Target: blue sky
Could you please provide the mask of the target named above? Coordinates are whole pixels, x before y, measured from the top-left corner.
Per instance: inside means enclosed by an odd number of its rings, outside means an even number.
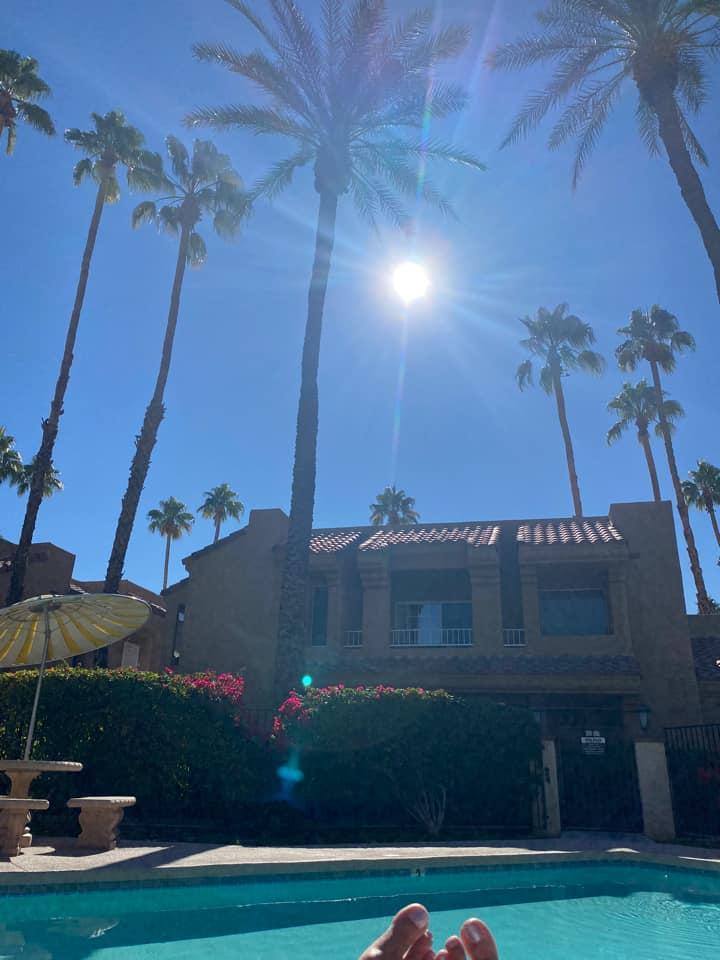
[[[530,27],[533,4],[524,0],[437,2],[438,17],[472,24],[473,45],[454,71],[473,93],[471,109],[434,132],[471,150],[489,164],[485,174],[440,169],[436,178],[460,212],[459,223],[421,212],[416,252],[433,270],[433,295],[407,317],[387,286],[390,269],[410,253],[404,238],[389,228],[376,237],[344,202],[326,311],[320,375],[321,416],[315,525],[363,524],[375,493],[394,480],[415,497],[423,521],[568,516],[571,501],[554,403],[538,390],[519,393],[513,375],[522,358],[518,317],[562,301],[595,327],[599,349],[610,357],[630,309],[658,302],[674,312],[698,340],[697,352],[682,359],[666,387],[687,409],[675,441],[682,473],[700,457],[720,462],[717,424],[720,317],[709,264],[665,159],[650,159],[633,128],[634,92],[629,87],[576,192],[570,190],[571,151],[547,152],[542,131],[515,148],[498,149],[506,124],[538,76],[490,73],[481,61],[491,48]],[[227,480],[250,508],[288,507],[300,359],[316,205],[309,171],[273,205],[261,204],[240,239],[230,245],[206,232],[208,263],[187,275],[163,425],[126,564],[126,576],[154,589],[161,584],[163,544],[146,530],[145,513],[164,497],[174,495],[196,509],[208,487]],[[136,433],[152,387],[163,333],[175,254],[174,242],[147,227],[132,232],[129,213],[139,198],[126,193],[118,205],[106,209],[88,290],[56,456],[67,489],[42,505],[36,536],[77,553],[77,577],[103,577]],[[2,45],[37,57],[54,96],[47,104],[59,128],[88,125],[90,112],[121,108],[157,150],[168,132],[192,141],[181,120],[193,106],[245,101],[255,96],[245,82],[221,69],[194,62],[189,48],[195,40],[225,40],[246,51],[258,43],[239,15],[219,0],[129,0],[111,14],[89,0],[4,0]],[[91,185],[73,188],[70,171],[77,157],[58,135],[53,141],[22,128],[14,157],[0,159],[3,218],[4,376],[0,377],[0,418],[28,459],[37,447],[56,374],[93,198]],[[577,374],[565,383],[586,514],[604,514],[611,502],[649,499],[649,481],[640,448],[632,436],[608,450],[604,437],[611,421],[604,407],[624,379],[611,362],[602,379]],[[230,153],[239,172],[250,183],[282,152],[283,144],[242,134],[205,133]],[[692,517],[709,590],[720,599],[717,551],[706,516]],[[0,486],[0,532],[17,540],[24,504],[12,490]],[[194,532],[174,547],[171,580],[182,576],[181,557],[211,541],[212,523],[198,519]],[[717,110],[707,110],[697,127],[712,161],[720,157]],[[710,202],[720,212],[720,185],[713,167],[703,175]],[[655,445],[664,495],[672,493],[660,448]],[[406,376],[399,404],[396,387],[406,337]],[[418,4],[396,0],[390,7],[400,13]],[[687,602],[694,609],[694,592],[686,570]]]

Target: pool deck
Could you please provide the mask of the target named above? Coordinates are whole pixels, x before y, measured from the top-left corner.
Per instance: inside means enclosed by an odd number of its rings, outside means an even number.
[[[531,862],[559,862],[618,859],[720,871],[720,850],[675,844],[659,844],[642,837],[602,834],[568,833],[555,840],[533,840],[528,838],[495,846],[452,844],[377,846],[366,845],[275,847],[181,843],[125,843],[113,851],[93,853],[74,849],[72,839],[52,841],[42,838],[19,857],[0,861],[0,890],[68,885],[72,887],[124,883],[163,883],[212,877],[294,875],[352,871],[445,868]]]

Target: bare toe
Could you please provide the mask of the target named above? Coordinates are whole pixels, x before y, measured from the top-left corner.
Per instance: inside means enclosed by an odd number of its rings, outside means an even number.
[[[428,930],[414,943],[405,956],[405,960],[426,960],[427,956],[434,960],[434,954],[432,950],[432,933]]]
[[[461,938],[470,960],[498,960],[497,946],[489,929],[482,921],[472,918],[465,922],[461,930]]]
[[[427,910],[421,904],[412,904],[399,911],[396,915],[387,931],[362,953],[360,960],[404,960],[411,948],[426,935],[428,926],[429,918]],[[419,957],[413,956],[412,960],[424,960],[424,955]]]
[[[446,942],[447,960],[466,960],[465,953],[462,941],[456,936],[451,936]]]

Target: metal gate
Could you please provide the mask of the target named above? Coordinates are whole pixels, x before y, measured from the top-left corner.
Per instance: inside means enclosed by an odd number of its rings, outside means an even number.
[[[709,724],[666,728],[665,733],[666,750],[677,836],[690,839],[720,839],[720,724]]]
[[[628,833],[643,833],[642,811],[633,743],[619,738],[607,742],[600,753],[588,754],[577,741],[567,741],[559,743],[559,783],[561,820],[563,829],[595,830]]]

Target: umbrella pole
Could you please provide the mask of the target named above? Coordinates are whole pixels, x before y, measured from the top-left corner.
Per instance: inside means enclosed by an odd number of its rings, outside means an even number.
[[[50,635],[49,604],[45,606],[44,617],[44,621],[45,635],[42,659],[40,664],[29,728],[25,748],[23,759],[29,761],[35,729],[39,700],[49,647]]]

